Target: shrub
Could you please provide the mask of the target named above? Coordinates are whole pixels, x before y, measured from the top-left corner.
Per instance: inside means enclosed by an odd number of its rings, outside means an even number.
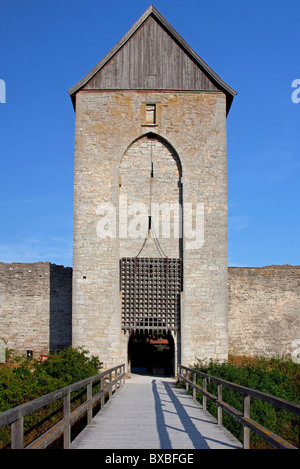
[[[84,379],[90,376],[97,374],[102,366],[102,364],[97,357],[87,357],[88,352],[80,348],[75,348],[70,347],[70,348],[49,356],[44,362],[35,362],[35,372],[42,383],[44,379],[53,380],[52,388],[56,389]]]
[[[100,371],[102,364],[96,356],[88,357],[88,351],[78,348],[70,348],[49,356],[47,359],[41,362],[36,360],[29,360],[23,357],[14,358],[13,362],[6,364],[0,365],[0,412],[4,411],[29,401],[58,389],[96,374]],[[50,416],[53,421],[57,420],[57,413],[61,405],[59,401],[50,405],[45,409],[39,411],[24,418],[24,431],[25,433],[37,426],[41,420],[43,423],[42,431],[46,429],[44,423]],[[9,444],[10,436],[9,428],[0,428],[0,449]]]
[[[212,361],[208,364],[198,363],[194,368],[203,372],[249,388],[255,389],[295,403],[300,403],[299,387],[300,379],[300,366],[287,358],[267,358],[236,357],[230,356],[228,362],[222,363]],[[259,423],[271,431],[275,433],[295,446],[298,446],[298,419],[289,413],[274,407],[257,399],[251,399],[251,419]],[[241,394],[223,387],[223,400],[238,410],[242,411],[243,407],[243,399]],[[240,424],[224,412],[223,417],[224,426],[236,436],[242,442],[242,429]],[[256,434],[251,434],[251,448],[268,447]],[[216,406],[208,401],[208,410],[214,415],[216,415]],[[208,389],[212,394],[216,395],[217,389],[216,384],[211,383]],[[203,382],[199,378],[199,385]]]

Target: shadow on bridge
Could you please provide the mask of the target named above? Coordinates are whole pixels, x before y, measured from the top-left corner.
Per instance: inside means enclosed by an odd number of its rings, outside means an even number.
[[[92,425],[88,425],[75,439],[72,443],[72,449],[95,449],[99,448],[122,449],[228,449],[240,448],[239,443],[222,428],[217,425],[215,419],[187,394],[185,389],[178,388],[174,378],[149,375],[145,374],[129,374],[120,392],[116,394],[94,418]]]
[[[199,428],[202,422],[208,425],[211,424],[211,431],[216,424],[211,421],[211,417],[199,419],[199,405],[191,400],[190,396],[186,395],[185,391],[178,389],[174,383],[167,381],[152,379],[152,390],[155,402],[156,420],[157,429],[160,441],[160,447],[163,449],[172,449],[172,441],[181,442],[183,437],[188,438],[195,449],[210,449],[208,442],[220,444],[220,440],[208,435],[203,436]],[[221,446],[229,448],[236,448],[236,445],[228,442],[223,442]],[[182,404],[184,399],[187,399],[187,403]],[[194,422],[198,422],[198,428]]]

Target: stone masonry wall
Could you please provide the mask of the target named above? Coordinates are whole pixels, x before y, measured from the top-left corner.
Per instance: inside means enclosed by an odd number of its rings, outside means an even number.
[[[72,269],[54,265],[47,262],[25,263],[0,263],[0,338],[5,341],[7,348],[14,349],[17,354],[26,354],[26,350],[32,350],[35,357],[46,355],[55,350],[71,344],[71,289]]]
[[[229,353],[237,355],[270,355],[295,354],[300,345],[300,266],[290,266],[271,266],[260,268],[228,268],[228,317]],[[71,301],[72,291],[71,287],[72,269],[54,265],[46,262],[29,264],[14,263],[10,264],[0,263],[0,339],[4,339],[8,348],[12,348],[17,352],[23,354],[30,349],[37,358],[41,354],[48,354],[50,350],[61,349],[71,344]]]
[[[168,258],[178,258],[182,256],[181,238],[177,235],[181,229],[179,211],[182,195],[181,190],[180,163],[175,152],[153,134],[149,137],[145,136],[140,138],[131,145],[123,156],[120,163],[119,192],[121,198],[127,204],[123,214],[130,214],[124,217],[124,224],[121,228],[127,236],[123,238],[120,235],[120,257],[135,257],[140,251],[140,257],[162,257],[159,247]],[[151,214],[152,219],[151,228],[151,236],[143,246],[144,237],[148,236],[148,218]],[[143,208],[143,213],[138,218],[134,216],[139,207]],[[172,209],[168,218],[168,208]],[[154,240],[154,235],[158,242],[158,247]],[[152,171],[154,177],[149,177]],[[133,215],[129,216],[132,211]]]
[[[272,355],[293,354],[300,345],[300,266],[277,265],[260,268],[229,268],[229,318],[228,322],[229,338],[229,353],[237,355],[256,355],[261,356]]]
[[[14,349],[17,353],[24,354],[28,350],[34,350],[34,354],[48,354],[49,350],[49,320],[50,298],[50,264],[46,262],[30,264],[21,264],[17,263],[9,264],[0,263],[0,307],[1,311],[0,336],[6,343],[8,348]]]

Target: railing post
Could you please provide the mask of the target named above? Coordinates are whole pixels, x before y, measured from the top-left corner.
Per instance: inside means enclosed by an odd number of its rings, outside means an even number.
[[[112,374],[110,370],[109,375],[109,399],[111,399],[112,395],[112,384],[111,386],[112,378]]]
[[[221,426],[222,426],[222,407],[220,406],[218,406],[218,412],[217,410],[218,420],[218,425]],[[222,385],[220,384],[218,384],[218,400],[221,401],[222,401]]]
[[[206,410],[207,406],[207,398],[204,394],[203,396],[203,410]],[[207,378],[203,378],[203,384],[202,384],[204,392],[205,391],[207,391]]]
[[[104,384],[104,378],[102,377],[100,381],[100,391],[102,391],[101,400],[101,406],[100,404],[101,409],[104,407],[105,401]]]
[[[187,381],[188,377],[188,370],[185,370],[185,378]],[[186,383],[186,392],[190,391],[189,390],[189,385],[190,384]]]
[[[89,382],[87,386],[87,397],[88,405],[87,420],[87,424],[90,425],[92,424],[92,382]]]
[[[70,449],[71,441],[71,435],[69,419],[70,411],[70,392],[68,391],[63,400],[63,418],[65,421],[65,426],[63,434],[63,445],[64,449]]]
[[[243,448],[245,449],[249,449],[250,447],[250,430],[245,424],[243,427]],[[250,418],[250,396],[246,395],[244,395],[244,405],[243,416],[247,418]]]
[[[193,387],[193,399],[196,400],[196,389],[197,388]],[[193,384],[196,385],[196,373],[193,373]]]
[[[120,372],[121,368],[119,366],[116,370],[116,376],[115,374],[117,381],[116,382],[116,386],[115,391],[117,392],[120,386],[120,379],[118,379],[117,378],[119,378],[120,374]]]
[[[123,374],[125,373],[125,365],[122,365],[120,369],[120,373],[124,376],[121,377],[120,382],[120,386],[122,387],[125,381],[125,376]]]
[[[24,440],[23,421],[23,417],[20,417],[19,419],[12,423],[11,428],[11,449],[23,449],[24,445]]]

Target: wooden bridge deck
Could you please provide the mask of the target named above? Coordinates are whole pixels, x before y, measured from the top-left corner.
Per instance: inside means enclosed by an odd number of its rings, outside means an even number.
[[[71,449],[238,449],[242,448],[241,443],[222,427],[218,426],[212,416],[206,411],[186,393],[184,389],[177,389],[175,379],[171,378],[140,375],[131,374],[121,389],[94,418],[91,425],[87,426],[74,440],[71,445]]]

